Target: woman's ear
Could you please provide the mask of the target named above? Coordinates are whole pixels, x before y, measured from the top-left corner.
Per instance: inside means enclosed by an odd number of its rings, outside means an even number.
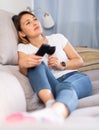
[[[26,35],[21,31],[18,32],[18,33],[20,37],[25,37]]]
[[[28,38],[27,40],[26,36],[23,32],[19,31],[18,32],[19,42],[25,43],[25,44],[29,43]]]

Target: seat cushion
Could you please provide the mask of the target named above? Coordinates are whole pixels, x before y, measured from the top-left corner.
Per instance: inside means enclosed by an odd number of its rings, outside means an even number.
[[[26,111],[26,105],[25,96],[22,88],[20,84],[17,79],[13,75],[6,72],[0,70],[0,123],[2,122],[7,115],[13,113],[11,112]]]
[[[34,93],[32,88],[29,82],[28,78],[19,72],[19,69],[17,65],[16,66],[10,65],[0,65],[0,70],[4,71],[11,74],[16,77],[16,78],[20,84],[22,89],[23,89],[25,95],[27,108],[26,107],[27,111],[31,111],[43,108],[44,106],[43,102],[42,104],[41,102],[35,93]]]

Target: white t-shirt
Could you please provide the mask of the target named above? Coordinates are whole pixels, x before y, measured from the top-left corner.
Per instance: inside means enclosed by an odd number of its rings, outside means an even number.
[[[59,58],[60,62],[62,61],[66,61],[65,62],[69,60],[67,56],[66,55],[66,54],[63,50],[63,49],[66,45],[68,41],[68,39],[67,39],[61,34],[53,34],[49,36],[46,36],[47,40],[48,40],[48,44],[52,46],[56,46],[56,50],[54,54],[55,56]],[[39,49],[31,44],[32,43],[26,44],[21,43],[19,44],[18,45],[18,51],[23,52],[27,54],[29,54],[36,53],[38,50]],[[73,71],[78,71],[76,70],[58,70],[53,68],[51,69],[50,69],[54,76],[57,78],[61,77],[63,75]],[[44,61],[46,65],[48,65],[47,63],[48,59],[48,55],[46,53],[43,58],[43,62]]]

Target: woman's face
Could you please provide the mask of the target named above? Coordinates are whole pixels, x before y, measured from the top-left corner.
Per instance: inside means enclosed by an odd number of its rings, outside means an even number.
[[[22,32],[21,30],[21,34],[24,36],[27,36],[27,38],[33,38],[37,36],[42,34],[42,29],[41,25],[39,21],[36,17],[31,15],[32,14],[24,14],[21,18],[20,23]]]

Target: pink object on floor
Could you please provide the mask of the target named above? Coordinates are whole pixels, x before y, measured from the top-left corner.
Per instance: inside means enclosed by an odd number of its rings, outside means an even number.
[[[25,121],[26,123],[26,121],[31,122],[35,122],[37,120],[33,117],[28,116],[23,113],[14,113],[12,114],[8,116],[7,115],[6,122],[8,124],[15,124],[20,123]]]

